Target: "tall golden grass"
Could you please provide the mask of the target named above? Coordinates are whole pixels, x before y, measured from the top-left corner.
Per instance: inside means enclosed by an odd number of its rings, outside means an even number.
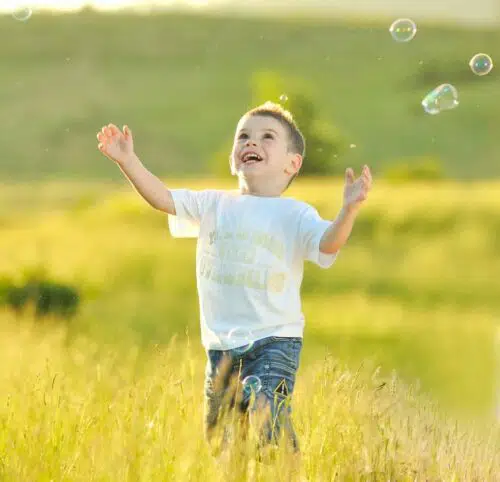
[[[20,281],[30,269],[43,268],[49,277],[77,285],[84,295],[80,313],[74,320],[34,321],[30,313],[16,319],[5,306],[0,313],[0,480],[222,480],[288,480],[290,463],[283,452],[267,465],[258,463],[240,446],[225,465],[213,458],[203,438],[202,419],[204,353],[199,342],[194,266],[194,241],[170,239],[164,216],[149,209],[127,185],[64,183],[1,186],[0,275]],[[308,265],[303,290],[306,327],[304,346],[293,403],[295,424],[303,447],[301,477],[310,480],[494,480],[500,475],[499,430],[493,419],[496,378],[493,335],[498,324],[500,198],[496,194],[498,184],[429,184],[393,186],[377,182],[350,240],[332,269],[323,271]],[[332,218],[340,207],[341,182],[335,180],[299,180],[288,194],[316,205],[324,218]],[[230,186],[206,180],[168,183],[173,187]]]

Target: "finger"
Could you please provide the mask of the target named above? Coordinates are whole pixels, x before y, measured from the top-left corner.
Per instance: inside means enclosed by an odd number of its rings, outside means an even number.
[[[367,179],[371,184],[372,180],[372,176],[369,167],[365,165],[363,168],[362,172],[362,176]]]
[[[347,184],[352,184],[354,181],[354,172],[352,168],[347,168],[345,172],[345,179]]]
[[[368,175],[368,179],[372,180],[372,172],[371,172],[369,167],[367,165],[365,170],[366,172],[367,177]]]
[[[132,138],[132,133],[130,129],[127,125],[124,125],[123,128],[123,132],[127,140]]]
[[[107,138],[103,132],[99,132],[97,135],[97,140],[101,143],[105,143],[107,140]]]
[[[363,171],[366,175],[371,182],[372,180],[372,175],[370,170],[368,166],[366,165],[365,164]]]
[[[105,136],[109,138],[113,136],[112,135],[110,128],[108,126],[104,126],[106,127],[103,127],[103,132]]]
[[[112,135],[114,136],[121,132],[119,130],[114,124],[108,124],[108,126],[107,126],[111,134]]]

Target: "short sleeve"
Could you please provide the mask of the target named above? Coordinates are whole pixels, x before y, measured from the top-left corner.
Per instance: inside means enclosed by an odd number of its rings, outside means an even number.
[[[196,191],[185,189],[171,189],[170,191],[173,199],[176,212],[176,216],[168,214],[168,223],[170,232],[173,237],[186,238],[194,238],[198,237],[202,220],[206,213],[211,209],[213,209],[218,198],[219,191],[215,190],[210,190]]]
[[[312,262],[323,268],[328,268],[332,266],[338,254],[327,254],[320,252],[320,242],[323,235],[330,226],[331,222],[321,218],[316,209],[309,205],[300,215],[298,236],[299,244],[303,254],[304,259]]]

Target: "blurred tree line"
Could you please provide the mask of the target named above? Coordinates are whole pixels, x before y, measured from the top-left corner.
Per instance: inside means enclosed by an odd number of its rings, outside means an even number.
[[[346,167],[342,162],[342,156],[348,148],[346,137],[335,124],[323,117],[307,87],[301,79],[285,77],[276,72],[270,71],[262,71],[254,74],[251,85],[252,93],[252,99],[250,109],[267,101],[272,101],[280,104],[292,114],[306,140],[306,152],[303,164],[299,176],[342,176]],[[436,181],[444,178],[444,171],[440,159],[423,157],[416,159],[401,159],[394,162],[379,175],[390,182],[398,183],[410,181]],[[229,138],[213,158],[213,172],[218,178],[230,178],[229,159],[232,147],[233,139]]]
[[[340,157],[347,147],[345,139],[335,125],[322,117],[306,87],[297,79],[284,78],[276,72],[265,71],[256,73],[252,80],[252,101],[251,108],[269,101],[281,104],[286,110],[290,111],[306,140],[306,152],[300,175],[312,175],[316,176],[341,174],[343,170],[341,166]],[[231,137],[217,153],[213,162],[214,174],[220,177],[230,177],[229,161],[233,140]]]

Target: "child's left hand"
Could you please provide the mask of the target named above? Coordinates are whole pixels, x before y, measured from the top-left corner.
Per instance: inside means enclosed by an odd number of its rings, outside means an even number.
[[[368,193],[371,188],[372,178],[369,167],[364,165],[361,176],[355,179],[353,169],[347,167],[345,174],[345,182],[343,199],[344,207],[349,208],[359,208],[364,200],[366,200]]]

